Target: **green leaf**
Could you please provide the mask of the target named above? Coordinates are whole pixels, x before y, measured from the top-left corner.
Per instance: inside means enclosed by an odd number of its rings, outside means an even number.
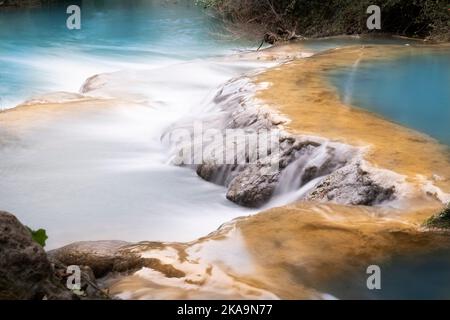
[[[33,230],[28,227],[26,228],[30,231],[33,240],[43,247],[45,247],[46,243],[46,241],[48,238],[47,233],[46,235],[46,230],[43,229]]]

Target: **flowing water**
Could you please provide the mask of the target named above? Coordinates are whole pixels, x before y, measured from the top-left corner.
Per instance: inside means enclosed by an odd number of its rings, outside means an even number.
[[[56,90],[77,91],[86,78],[98,73],[129,69],[155,68],[177,62],[220,55],[257,46],[258,42],[247,42],[226,34],[221,24],[213,18],[206,15],[190,1],[136,0],[131,1],[111,0],[105,1],[94,0],[69,2],[81,5],[82,19],[81,30],[69,30],[66,26],[66,7],[60,6],[38,9],[0,12],[0,109],[10,107],[34,95]]]
[[[244,50],[258,44],[235,40],[224,32],[220,24],[194,6],[181,3],[175,5],[162,1],[133,1],[133,6],[120,1],[82,1],[82,30],[70,31],[65,28],[65,8],[57,7],[0,13],[0,91],[2,107],[13,107],[18,101],[60,90],[77,92],[86,78],[101,72],[112,72],[108,88],[90,95],[108,95],[124,100],[109,108],[75,106],[77,114],[71,114],[69,108],[59,107],[67,116],[26,134],[18,134],[21,143],[0,148],[0,209],[12,212],[31,228],[45,228],[49,234],[48,249],[81,240],[120,239],[131,241],[151,240],[172,241],[189,241],[209,233],[226,221],[253,212],[238,207],[225,199],[225,188],[203,182],[192,170],[175,167],[167,163],[169,156],[160,141],[162,133],[179,118],[194,117],[199,112],[205,112],[219,86],[231,78],[261,68],[263,64],[214,62],[208,58]],[[30,125],[47,112],[34,105],[30,118],[35,118]],[[62,99],[61,95],[47,96],[43,99]],[[18,111],[19,123],[28,117]],[[15,121],[6,119],[6,127]]]

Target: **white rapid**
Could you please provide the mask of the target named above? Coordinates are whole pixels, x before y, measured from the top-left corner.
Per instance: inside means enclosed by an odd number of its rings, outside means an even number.
[[[194,171],[170,165],[168,151],[161,143],[161,135],[173,123],[185,117],[194,117],[198,112],[203,114],[213,107],[210,103],[219,86],[231,78],[244,73],[256,71],[268,65],[260,62],[225,61],[217,59],[189,62],[151,70],[119,72],[101,75],[91,79],[84,87],[87,96],[107,98],[106,106],[96,106],[96,99],[73,103],[69,108],[64,103],[59,106],[65,111],[57,117],[40,125],[32,122],[25,124],[26,130],[20,131],[13,127],[0,127],[1,134],[16,139],[14,144],[0,143],[0,208],[14,213],[25,224],[33,228],[45,228],[49,235],[48,248],[55,248],[75,241],[86,240],[117,239],[129,241],[153,240],[162,241],[189,241],[205,235],[216,229],[223,223],[236,217],[251,214],[252,211],[241,208],[226,200],[224,188],[206,182],[197,177]],[[37,119],[44,112],[38,104],[10,112],[11,115],[34,111]],[[64,95],[53,94],[38,101],[57,100]]]
[[[292,189],[283,193],[277,193],[266,206],[267,209],[275,207],[280,207],[300,200],[304,197],[319,184],[322,182],[325,177],[318,177],[306,183],[300,187],[297,187],[297,189]],[[282,181],[280,185],[284,186]]]

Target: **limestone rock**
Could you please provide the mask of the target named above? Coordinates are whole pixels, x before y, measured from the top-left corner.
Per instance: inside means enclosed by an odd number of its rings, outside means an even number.
[[[234,179],[233,179],[228,188],[227,199],[237,204],[247,207],[257,208],[263,205],[272,197],[278,181],[279,176],[279,172],[268,174],[261,174],[261,168],[255,167],[250,167],[246,170],[245,170]]]

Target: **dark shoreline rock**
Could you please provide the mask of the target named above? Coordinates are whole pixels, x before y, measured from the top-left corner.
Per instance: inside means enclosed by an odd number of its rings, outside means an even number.
[[[91,300],[110,299],[109,295],[101,289],[97,283],[94,273],[90,267],[81,263],[67,264],[53,256],[49,256],[39,244],[33,240],[30,231],[12,214],[0,211],[0,300],[74,300],[87,299]],[[68,278],[72,275],[68,270],[69,265],[77,265],[80,269],[80,290],[70,290],[67,285]]]
[[[443,210],[443,211],[425,221],[423,225],[424,228],[431,229],[449,231],[450,231],[450,202]]]

